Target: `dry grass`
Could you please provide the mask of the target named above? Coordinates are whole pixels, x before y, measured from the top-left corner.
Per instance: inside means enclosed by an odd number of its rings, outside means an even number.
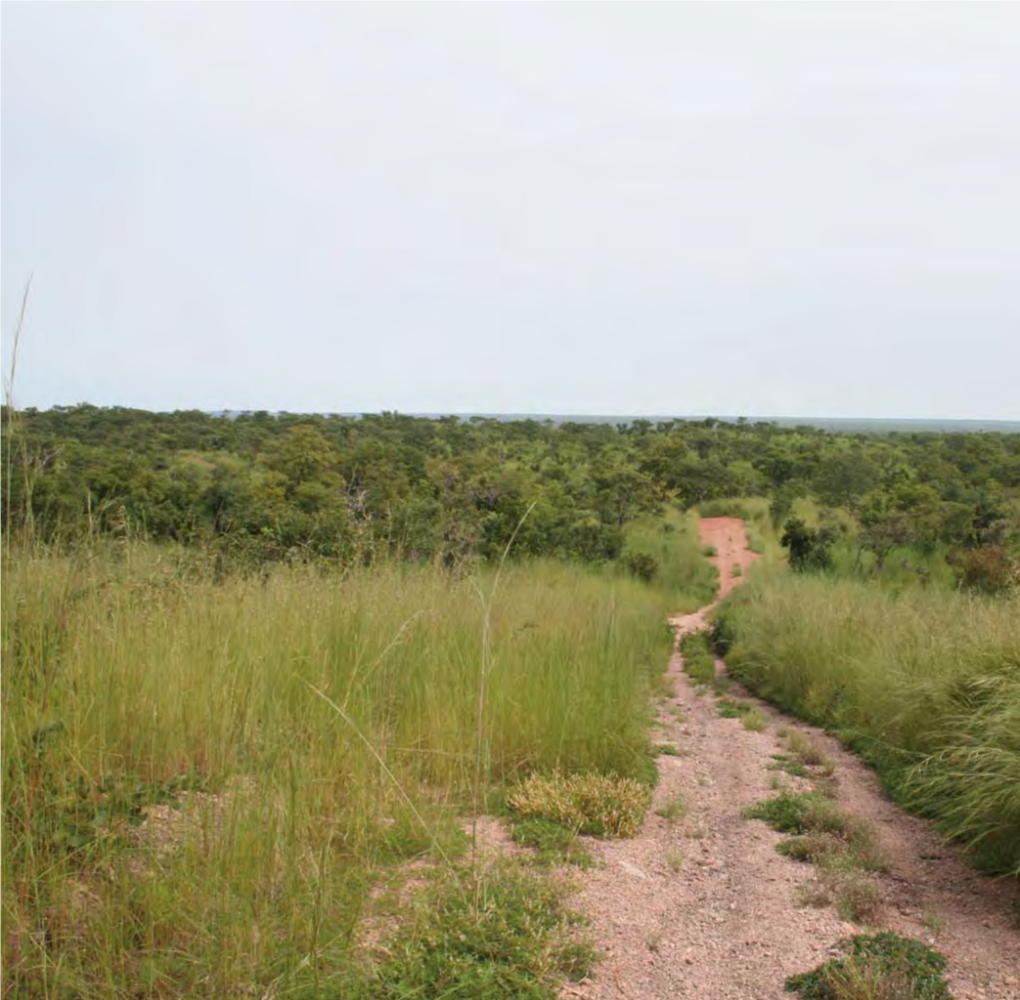
[[[521,816],[547,819],[580,833],[611,837],[630,837],[638,834],[650,801],[650,792],[646,786],[632,779],[590,773],[567,775],[560,773],[536,774],[530,776],[507,796],[509,808]]]

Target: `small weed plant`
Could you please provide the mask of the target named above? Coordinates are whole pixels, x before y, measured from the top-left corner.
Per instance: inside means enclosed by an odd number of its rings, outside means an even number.
[[[548,864],[568,863],[584,868],[590,867],[593,863],[592,857],[580,842],[575,831],[557,822],[545,818],[533,817],[518,820],[512,824],[511,833],[512,838],[518,845],[534,850],[536,859],[539,863]]]
[[[679,796],[675,796],[668,801],[663,806],[656,810],[656,814],[670,822],[675,822],[683,818],[686,814],[687,808],[683,798]]]
[[[786,982],[786,991],[796,993],[804,1000],[952,1000],[944,975],[946,960],[941,954],[912,939],[886,932],[873,935],[859,935],[840,943],[845,953],[842,957],[833,958],[811,971],[790,977]]]
[[[440,997],[462,1000],[485,997],[521,1000],[555,1000],[561,979],[580,980],[590,974],[597,958],[593,947],[575,937],[571,916],[563,907],[561,888],[552,880],[513,862],[505,861],[487,871],[476,885],[477,874],[465,868],[438,882],[421,896],[412,919],[404,922],[386,946],[388,958],[364,980],[351,985],[342,995],[357,1000],[406,1000],[410,997]]]

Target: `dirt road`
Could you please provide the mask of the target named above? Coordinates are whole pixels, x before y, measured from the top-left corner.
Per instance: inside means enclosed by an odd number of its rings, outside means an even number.
[[[1015,888],[977,875],[924,823],[906,815],[883,798],[874,775],[832,739],[752,698],[770,722],[763,732],[745,730],[738,719],[720,718],[712,695],[697,696],[676,651],[668,668],[678,693],[661,704],[656,742],[672,746],[680,756],[659,756],[660,782],[642,832],[632,840],[590,842],[598,867],[582,876],[575,905],[591,917],[593,935],[606,956],[592,980],[564,988],[563,996],[605,1000],[780,1000],[785,977],[824,962],[838,939],[867,930],[841,920],[831,906],[817,908],[800,903],[804,886],[813,884],[814,868],[776,853],[779,833],[740,814],[745,807],[772,794],[772,755],[779,750],[778,723],[809,733],[834,761],[839,806],[873,824],[890,869],[877,878],[882,900],[874,925],[932,943],[949,958],[949,977],[956,1000],[1020,1000],[1020,933],[1011,927],[1009,908]],[[701,522],[701,541],[716,548],[722,595],[747,576],[754,555],[747,551],[742,521],[714,517]],[[679,636],[704,626],[707,608],[674,621]],[[683,818],[665,819],[655,812],[682,800]]]

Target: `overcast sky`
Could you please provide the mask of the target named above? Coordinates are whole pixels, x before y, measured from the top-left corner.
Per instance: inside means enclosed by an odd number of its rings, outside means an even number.
[[[5,366],[24,280],[35,273],[15,387],[16,403],[306,411],[497,412],[1019,418],[1020,357],[1020,4],[166,4],[5,4],[2,15],[2,327]]]

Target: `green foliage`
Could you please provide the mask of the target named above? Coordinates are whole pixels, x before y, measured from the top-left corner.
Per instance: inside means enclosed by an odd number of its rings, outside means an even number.
[[[16,550],[5,558],[2,608],[4,833],[2,890],[5,988],[12,998],[65,995],[94,1000],[111,996],[238,996],[275,990],[292,995],[354,996],[357,930],[376,871],[415,859],[445,868],[465,847],[461,818],[471,810],[477,760],[485,797],[496,799],[535,768],[647,776],[650,681],[668,660],[672,638],[663,624],[674,597],[622,576],[538,561],[505,567],[487,617],[478,598],[493,591],[493,573],[463,579],[437,568],[384,564],[329,574],[314,566],[277,567],[263,576],[222,575],[187,553],[129,542],[115,559]],[[620,823],[607,796],[597,820],[607,831]],[[488,663],[481,734],[478,739],[479,674]]]
[[[835,538],[832,532],[825,528],[817,529],[809,528],[800,519],[792,518],[784,525],[784,532],[780,540],[781,544],[789,550],[789,561],[791,569],[797,572],[823,571],[831,568],[832,562],[830,547]]]
[[[871,585],[791,575],[753,581],[728,601],[716,621],[715,634],[730,646],[727,661],[730,672],[751,690],[810,721],[831,729],[877,768],[888,791],[904,806],[938,821],[944,830],[971,846],[976,861],[989,871],[1020,874],[1020,607],[1016,596],[993,600],[959,593],[915,590],[897,596]]]
[[[635,577],[649,583],[655,579],[659,571],[659,566],[654,557],[647,553],[630,553],[624,555],[621,560],[622,566]]]
[[[558,822],[542,817],[518,818],[512,825],[511,832],[512,839],[519,845],[534,850],[536,859],[542,863],[568,863],[583,867],[589,867],[594,863],[591,856],[578,839],[577,832]]]
[[[621,425],[480,418],[416,418],[393,413],[347,417],[338,415],[159,413],[84,405],[18,413],[3,408],[3,448],[15,473],[4,487],[6,535],[68,546],[92,544],[100,537],[182,543],[208,553],[222,567],[258,571],[267,563],[307,561],[362,565],[384,556],[456,566],[478,560],[498,561],[514,536],[513,557],[554,556],[588,562],[612,561],[623,555],[632,525],[662,513],[699,507],[703,514],[741,516],[750,522],[755,550],[762,549],[761,530],[787,523],[804,497],[837,511],[849,558],[835,560],[839,572],[888,574],[890,565],[910,564],[918,583],[941,583],[948,575],[932,568],[949,552],[1000,547],[1006,566],[1014,566],[1020,551],[1017,490],[1020,486],[1020,434],[836,434],[806,427],[679,420]],[[652,563],[642,559],[628,564],[647,579]],[[632,550],[653,557],[665,576],[665,562],[658,551]],[[976,565],[967,578],[990,580],[991,576]]]
[[[749,702],[727,697],[723,697],[716,700],[716,707],[720,716],[724,718],[740,718],[745,716],[756,710],[754,705]]]
[[[749,818],[762,819],[778,831],[799,834],[804,834],[814,830],[821,832],[834,832],[830,827],[839,826],[841,822],[831,810],[831,805],[815,793],[807,792],[801,793],[783,792],[776,796],[758,803],[746,809],[744,814]]]
[[[479,876],[464,869],[440,881],[421,899],[412,920],[404,922],[387,945],[388,958],[364,980],[340,994],[353,1000],[406,1000],[411,997],[443,997],[452,1000],[477,1000],[480,996],[500,1000],[555,1000],[562,978],[579,980],[591,973],[597,957],[591,945],[572,939],[569,916],[563,907],[561,890],[556,884],[507,861]]]
[[[858,935],[840,943],[846,955],[831,959],[812,971],[789,977],[786,982],[786,991],[798,993],[804,1000],[952,1000],[944,975],[946,958],[917,941],[887,931],[874,935]]]
[[[670,822],[674,822],[683,818],[687,812],[687,807],[684,800],[681,796],[677,796],[668,801],[663,806],[656,810],[656,814]]]
[[[683,660],[683,669],[696,684],[714,685],[716,678],[715,659],[709,635],[704,632],[695,632],[686,634],[681,640],[681,652]]]

